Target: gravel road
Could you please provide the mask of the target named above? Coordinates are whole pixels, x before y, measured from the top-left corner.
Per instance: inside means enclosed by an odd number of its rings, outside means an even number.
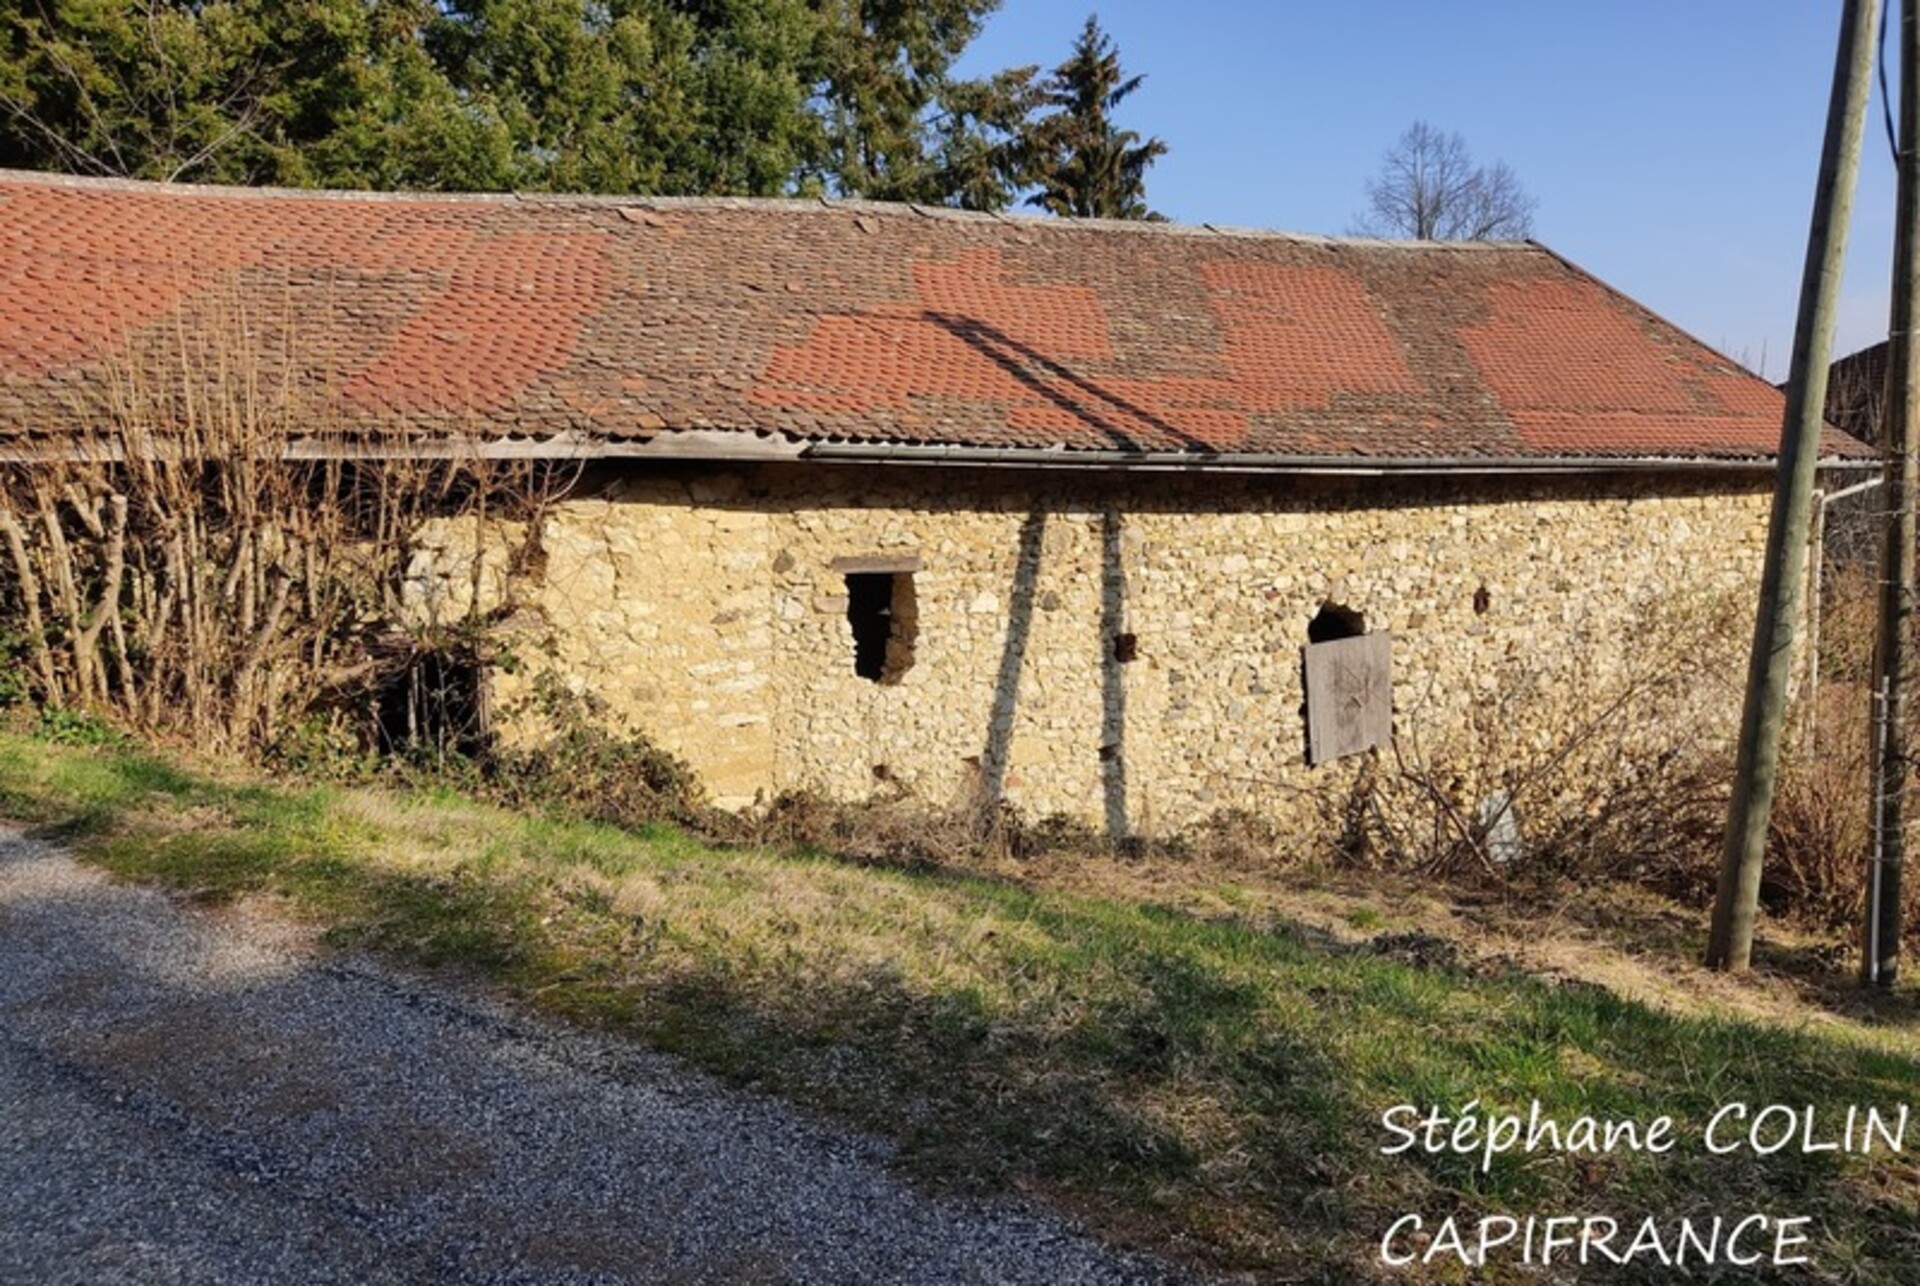
[[[1104,1248],[1048,1214],[1013,1205],[932,1200],[889,1173],[885,1145],[811,1120],[776,1102],[727,1088],[656,1053],[529,1020],[467,993],[313,946],[301,930],[259,913],[184,909],[155,891],[114,884],[49,846],[0,829],[0,1282],[983,1282],[1112,1283],[1173,1280],[1168,1268]]]

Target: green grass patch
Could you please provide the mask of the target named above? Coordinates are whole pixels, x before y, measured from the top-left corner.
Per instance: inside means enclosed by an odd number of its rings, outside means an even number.
[[[1353,1281],[1376,1274],[1379,1237],[1402,1214],[1607,1214],[1623,1220],[1758,1213],[1812,1218],[1815,1280],[1920,1281],[1920,1172],[1905,1156],[1800,1152],[1708,1156],[1698,1134],[1725,1103],[1900,1107],[1920,1083],[1916,1044],[1896,1032],[1877,1045],[1826,1031],[1673,1016],[1595,988],[1407,963],[1268,918],[1196,916],[1166,907],[957,875],[842,863],[822,854],[711,847],[672,826],[638,830],[511,813],[445,792],[411,794],[224,781],[183,771],[126,746],[72,747],[0,735],[0,810],[38,825],[114,872],[214,900],[261,894],[326,925],[332,940],[470,972],[561,1016],[642,1037],[738,1082],[753,1083],[892,1135],[911,1167],[942,1184],[982,1191],[1034,1190],[1066,1203],[1121,1240],[1295,1280]],[[1677,1118],[1681,1144],[1666,1156],[1505,1154],[1487,1168],[1454,1153],[1383,1155],[1382,1112],[1398,1103],[1522,1111],[1536,1098],[1549,1117]],[[1400,1273],[1397,1280],[1520,1280],[1498,1269],[1474,1277],[1456,1266]],[[1654,1272],[1589,1269],[1591,1281],[1666,1279]]]

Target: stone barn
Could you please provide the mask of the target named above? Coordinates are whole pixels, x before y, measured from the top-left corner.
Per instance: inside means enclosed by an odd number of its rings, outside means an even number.
[[[1019,218],[847,202],[371,195],[158,186],[0,174],[0,431],[16,444],[59,435],[119,351],[237,298],[327,395],[326,415],[370,449],[580,461],[579,481],[540,521],[538,561],[515,571],[468,528],[433,522],[421,531],[412,590],[419,613],[463,610],[463,594],[513,595],[514,672],[490,675],[498,709],[545,672],[689,760],[723,805],[787,789],[1003,800],[1031,816],[1065,812],[1116,834],[1173,831],[1229,809],[1280,816],[1297,800],[1336,791],[1391,739],[1440,746],[1498,718],[1508,735],[1549,741],[1581,700],[1728,603],[1743,648],[1761,556],[1782,406],[1779,392],[1540,245],[1378,242],[1179,226]],[[1739,713],[1722,695],[1674,717],[1725,738]],[[1872,462],[1836,435],[1825,464],[1843,476]],[[1707,661],[1734,678],[1739,648],[1719,647]]]

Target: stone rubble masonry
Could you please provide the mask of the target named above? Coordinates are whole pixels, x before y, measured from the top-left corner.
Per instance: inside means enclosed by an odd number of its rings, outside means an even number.
[[[523,664],[492,676],[495,710],[514,710],[543,668],[603,702],[608,715],[689,760],[723,807],[798,788],[853,800],[903,784],[933,805],[965,802],[997,779],[1008,802],[1030,817],[1062,812],[1110,830],[1164,834],[1230,809],[1282,819],[1348,788],[1353,763],[1305,764],[1301,656],[1309,622],[1326,602],[1363,614],[1368,631],[1392,632],[1395,733],[1441,746],[1496,703],[1518,744],[1546,745],[1603,682],[1676,645],[1722,682],[1674,720],[1724,745],[1737,727],[1742,629],[1693,640],[1654,637],[1646,623],[1677,604],[1750,602],[1760,570],[1770,492],[1765,477],[1310,478],[1072,473],[775,464],[607,470],[548,511],[539,534],[545,561],[539,578],[516,586],[509,643]],[[895,684],[858,677],[840,558],[919,557],[914,664]],[[418,611],[459,615],[473,593],[472,530],[438,523],[421,534],[411,590]],[[490,535],[479,588],[486,607],[507,590],[509,529]],[[1136,635],[1137,659],[1113,661],[1116,633]]]

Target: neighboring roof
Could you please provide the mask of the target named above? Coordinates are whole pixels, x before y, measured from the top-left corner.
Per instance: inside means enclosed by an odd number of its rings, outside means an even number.
[[[1776,450],[1783,403],[1772,387],[1541,247],[1528,244],[1387,243],[1143,224],[1002,217],[868,203],[354,194],[178,187],[0,172],[0,436],[70,432],[90,393],[187,332],[291,360],[316,406],[348,429],[630,447],[678,436],[693,444],[757,441],[1380,461],[1762,460]],[[1860,454],[1833,434],[1832,452]]]

